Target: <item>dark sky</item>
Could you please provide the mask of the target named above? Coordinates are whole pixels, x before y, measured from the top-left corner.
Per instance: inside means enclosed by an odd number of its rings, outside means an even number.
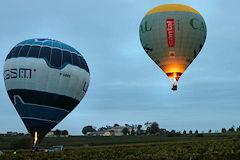
[[[3,73],[3,67],[5,58],[13,46],[24,40],[32,38],[49,38],[59,40],[72,46],[84,55],[90,69],[90,85],[87,93],[81,103],[61,122],[54,129],[66,129],[72,134],[79,135],[84,126],[89,125],[100,127],[117,123],[121,125],[128,124],[143,124],[147,121],[158,121],[160,128],[173,129],[180,131],[191,130],[207,131],[211,129],[220,131],[222,127],[230,128],[232,125],[239,126],[240,100],[239,87],[240,77],[239,31],[240,25],[239,20],[240,12],[239,8],[240,2],[233,0],[226,1],[222,0],[193,0],[189,1],[171,0],[158,1],[154,0],[90,0],[86,1],[72,0],[44,0],[40,1],[24,0],[9,0],[1,2],[0,9],[0,18],[1,22],[0,29],[0,65],[1,73]],[[139,38],[139,25],[144,15],[151,9],[159,5],[170,3],[178,3],[191,6],[201,13],[207,25],[207,37],[204,47],[196,59],[185,72],[180,80],[177,92],[171,91],[171,83],[163,72],[147,55],[141,45]],[[27,132],[21,120],[9,99],[4,86],[3,76],[1,76],[0,91],[0,134],[9,131]]]

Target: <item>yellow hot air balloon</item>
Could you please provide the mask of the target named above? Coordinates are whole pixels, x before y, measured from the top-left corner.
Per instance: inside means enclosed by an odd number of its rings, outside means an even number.
[[[147,13],[144,17],[141,23],[139,32],[142,45],[144,49],[152,60],[164,71],[173,84],[172,90],[177,90],[177,83],[179,79],[184,72],[191,63],[196,57],[201,50],[204,44],[206,37],[207,30],[205,22],[203,18],[200,13],[191,7],[185,5],[179,4],[165,4],[154,8]]]

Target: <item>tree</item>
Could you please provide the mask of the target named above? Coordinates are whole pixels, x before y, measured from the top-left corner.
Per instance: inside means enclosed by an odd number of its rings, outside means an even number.
[[[192,134],[192,130],[190,130],[189,133],[190,136]]]
[[[82,132],[85,136],[87,133],[88,132],[92,132],[96,131],[95,127],[94,129],[93,126],[85,126],[82,130]]]
[[[179,131],[175,133],[175,136],[181,136],[181,132]]]
[[[197,131],[196,129],[195,134],[198,134],[198,130]]]
[[[131,127],[133,129],[137,129],[137,125],[136,124],[132,124]]]
[[[62,135],[69,135],[69,134],[67,130],[63,130],[62,133]]]
[[[171,130],[171,134],[175,135],[176,131],[175,130]]]
[[[222,128],[221,132],[224,133],[226,133],[226,129],[224,128]]]
[[[111,129],[112,127],[108,125],[106,125],[107,130],[108,129]]]
[[[141,129],[142,127],[142,125],[138,125],[137,128],[137,135],[139,135],[143,134],[143,130]]]
[[[20,136],[24,136],[24,133],[19,133],[16,135]]]
[[[240,126],[235,130],[238,132],[240,132]]]
[[[234,126],[230,127],[232,128],[229,128],[228,132],[235,132]]]
[[[187,134],[186,130],[184,130],[183,133],[185,136]]]
[[[108,129],[106,127],[102,127],[97,130],[99,131],[104,131]]]
[[[142,126],[143,125],[138,125],[137,128],[139,130],[141,130]]]
[[[149,134],[150,133],[151,134],[155,134],[159,132],[160,130],[159,126],[157,122],[155,122],[151,123]]]
[[[125,124],[125,127],[130,127],[128,128],[132,127],[128,124]]]
[[[54,135],[59,136],[61,135],[61,131],[57,129],[58,130],[54,131]]]
[[[128,135],[130,132],[128,128],[126,127],[125,126],[122,130],[122,131],[124,135]]]
[[[132,127],[131,134],[133,137],[135,135],[135,131]]]
[[[150,127],[147,127],[146,130],[145,134],[148,135],[150,134]]]
[[[209,129],[208,133],[211,133],[212,131],[213,130]]]
[[[167,131],[168,130],[162,128],[162,130],[161,128],[159,132],[160,134],[161,135],[166,135]]]
[[[145,125],[146,128],[150,127],[152,123],[147,121],[144,125]]]
[[[170,137],[176,136],[174,135],[176,134],[175,130],[171,130],[171,132],[167,132],[167,136]]]
[[[114,127],[119,127],[121,125],[117,124],[114,124]]]

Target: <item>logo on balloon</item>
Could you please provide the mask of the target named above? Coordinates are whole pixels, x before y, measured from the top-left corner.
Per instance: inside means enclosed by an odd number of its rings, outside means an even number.
[[[189,23],[190,23],[190,25],[193,29],[202,31],[206,33],[207,32],[206,25],[204,21],[202,21],[198,20],[200,19],[192,18]]]
[[[4,80],[11,79],[20,78],[31,79],[32,75],[32,69],[26,68],[11,68],[13,69],[8,69],[4,70]],[[34,73],[36,70],[37,69],[34,69]]]
[[[175,26],[174,19],[166,19],[166,23],[167,35],[168,43],[168,47],[175,47]]]
[[[147,21],[146,20],[143,27],[143,24],[140,25],[140,32],[143,33],[150,31],[152,31],[152,27],[150,26],[149,25]]]

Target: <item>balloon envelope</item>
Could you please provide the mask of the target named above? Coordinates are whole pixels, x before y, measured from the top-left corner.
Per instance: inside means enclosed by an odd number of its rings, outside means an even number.
[[[88,88],[90,76],[88,67],[86,62],[82,55],[76,50],[70,46],[59,41],[48,39],[29,39],[17,44],[10,52],[7,56],[4,66],[4,80],[7,92],[17,111],[29,132],[34,137],[36,131],[40,140],[54,127],[77,106],[84,96]]]
[[[204,44],[206,37],[206,25],[204,20],[200,13],[194,9],[188,6],[179,4],[168,4],[164,5],[161,5],[151,10],[146,14],[141,23],[139,32],[142,45],[145,50],[151,59],[166,73],[169,78],[173,78],[176,83],[183,73],[196,57],[202,48]]]

